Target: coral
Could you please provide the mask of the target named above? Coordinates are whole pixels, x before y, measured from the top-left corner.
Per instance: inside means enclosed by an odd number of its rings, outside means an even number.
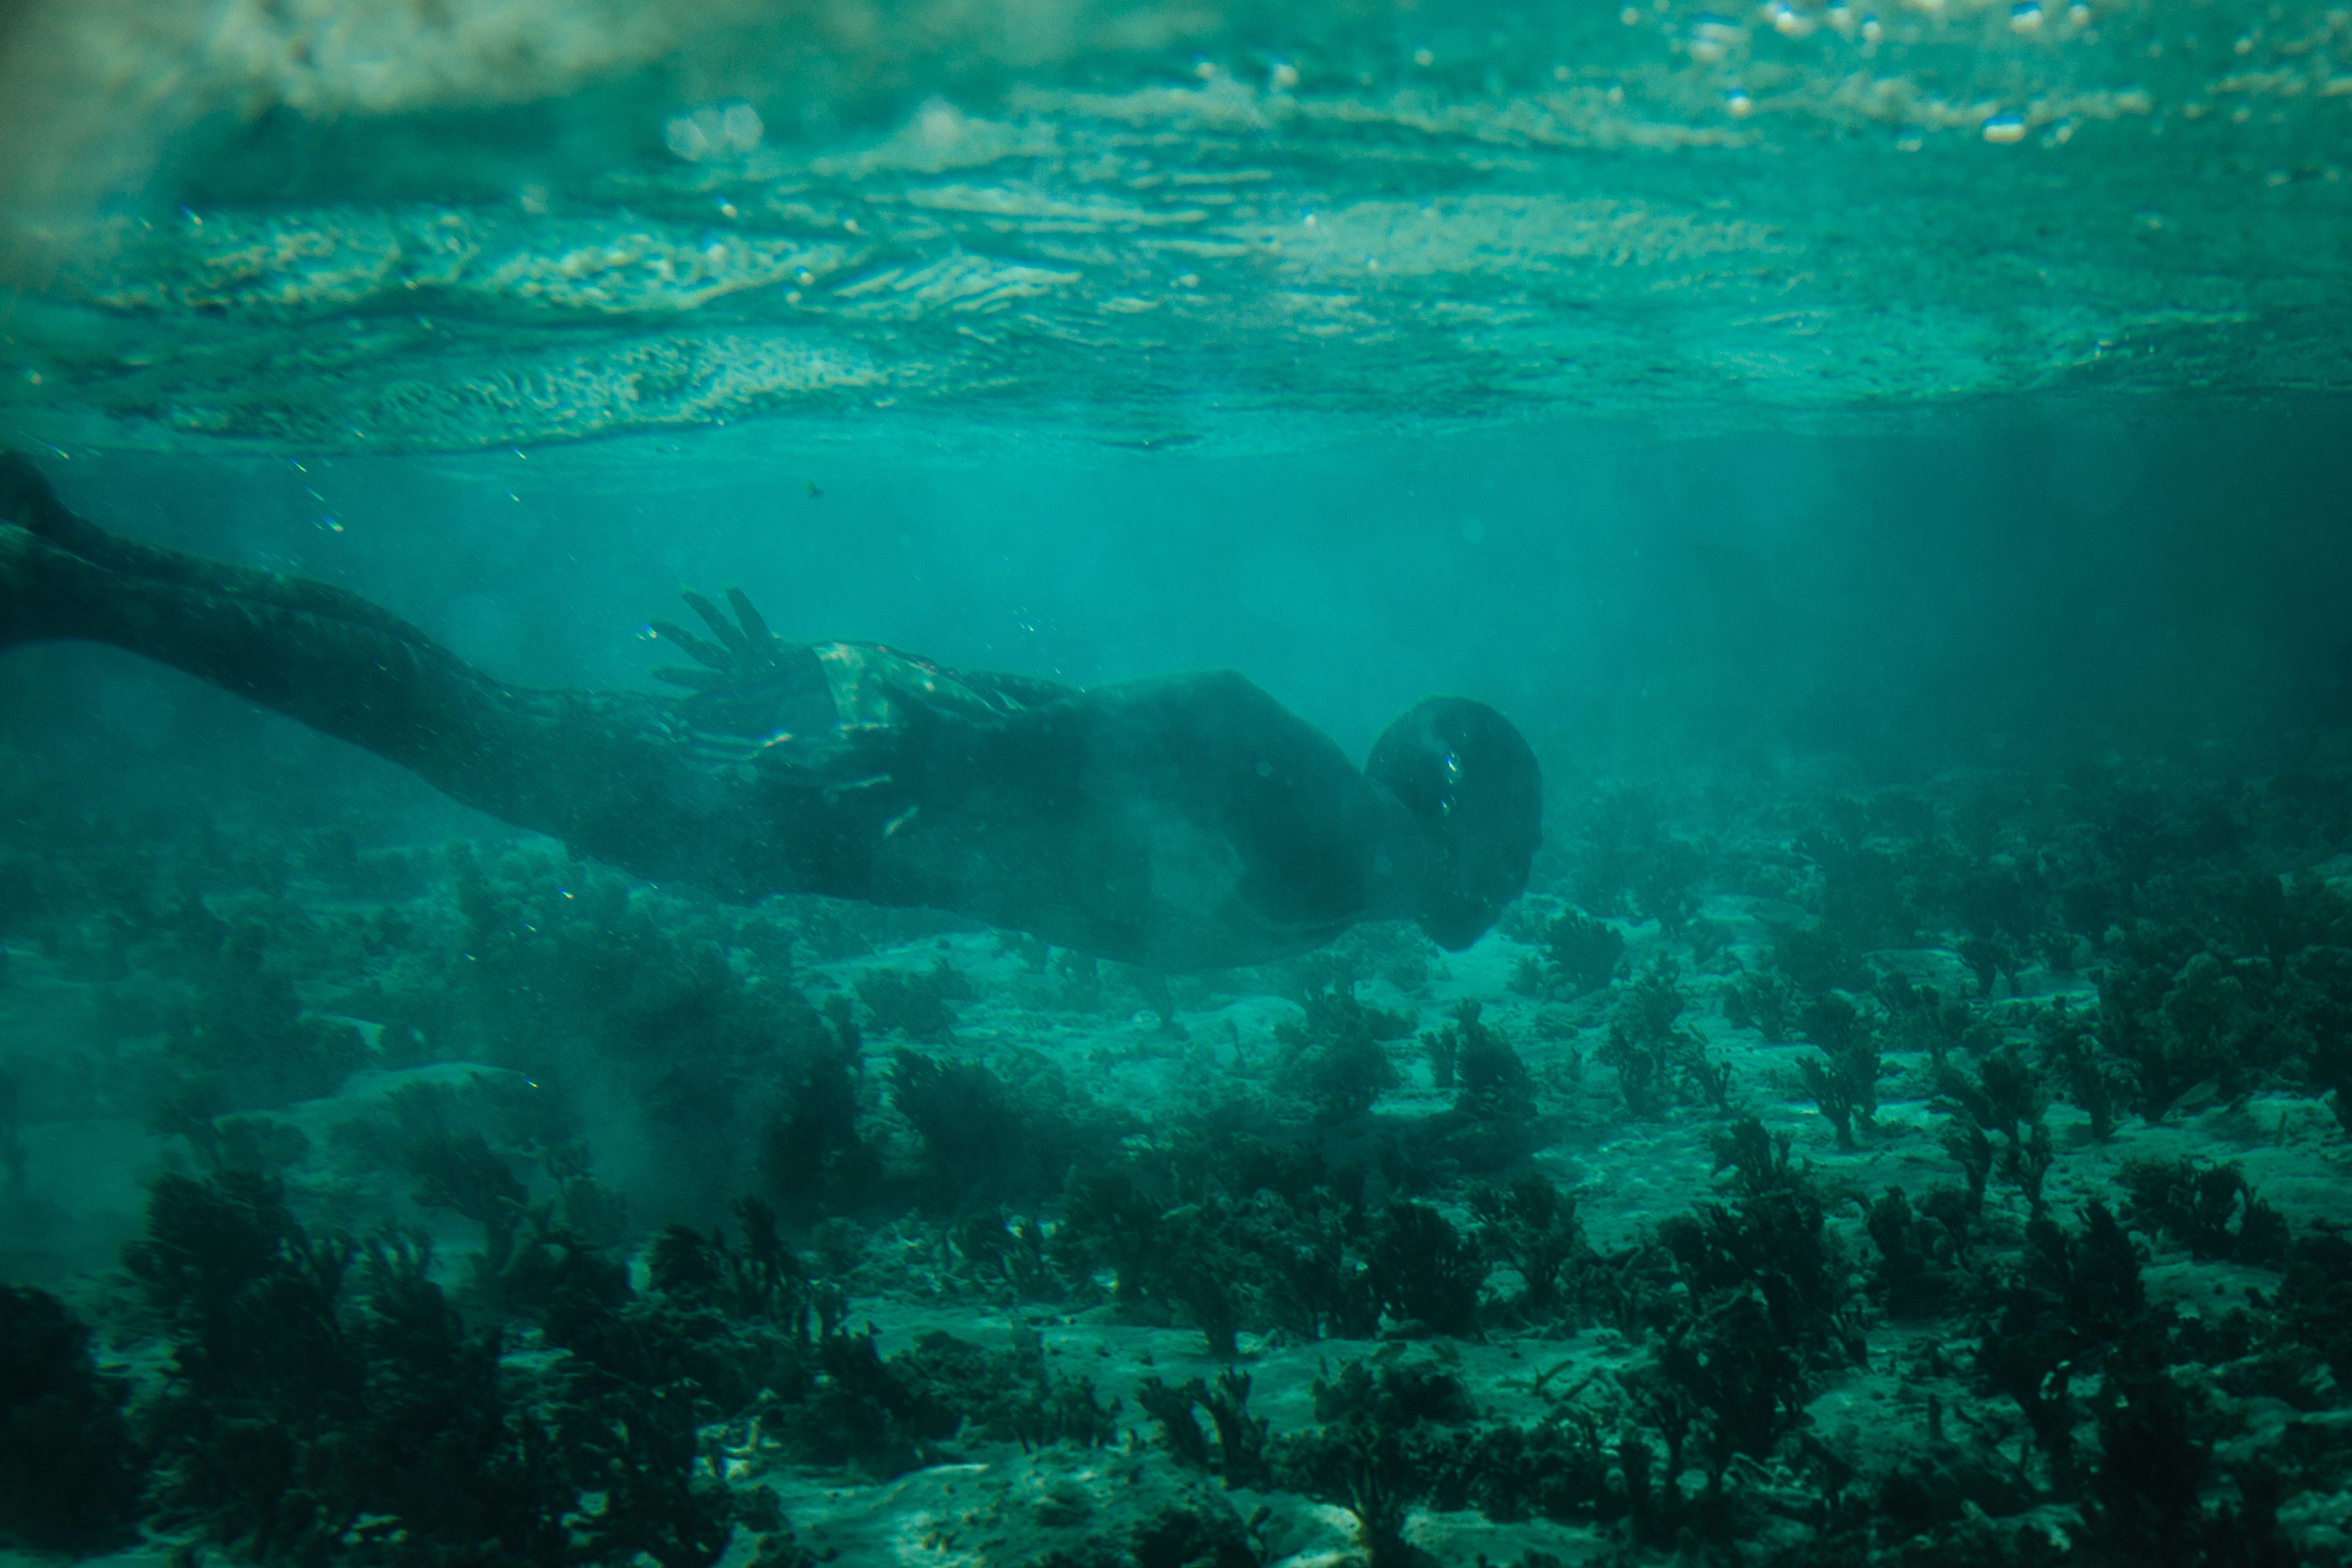
[[[1664,933],[1680,933],[1688,928],[1702,902],[1697,887],[1706,868],[1706,856],[1699,846],[1676,839],[1662,836],[1654,841],[1633,872],[1631,885],[1634,910],[1644,919],[1654,920]]]
[[[1740,977],[1723,991],[1722,1007],[1726,1018],[1735,1028],[1757,1030],[1769,1042],[1787,1039],[1799,996],[1798,989],[1776,974],[1747,974]]]
[[[1643,1039],[1631,1033],[1622,1022],[1612,1021],[1606,1042],[1598,1052],[1600,1059],[1617,1071],[1620,1089],[1629,1113],[1636,1117],[1654,1115],[1664,1109],[1667,1086],[1667,1054],[1664,1041]]]
[[[1789,1134],[1769,1134],[1755,1116],[1742,1117],[1711,1140],[1715,1171],[1734,1171],[1739,1190],[1748,1196],[1799,1187],[1807,1181],[1806,1167],[1791,1159],[1793,1140]]]
[[[2036,1014],[2035,1026],[2043,1075],[2061,1084],[2067,1097],[2089,1116],[2094,1138],[2104,1142],[2113,1135],[2116,1111],[2131,1092],[2131,1077],[2123,1065],[2099,1049],[2095,1019],[2072,1011],[2063,997],[2049,1009]]]
[[[984,1067],[971,1063],[944,1064],[908,1050],[893,1057],[890,1094],[893,1106],[912,1124],[921,1138],[927,1171],[936,1190],[943,1196],[1008,1193],[1023,1190],[1025,1118],[1000,1080]]]
[[[2331,1093],[2333,1111],[2340,1124],[2352,1133],[2352,948],[2322,946],[2296,954],[2287,963],[2278,999],[2287,1030],[2300,1044],[2305,1075],[2315,1089]]]
[[[1059,1293],[1045,1255],[1045,1233],[1035,1218],[1012,1218],[1001,1209],[973,1213],[957,1229],[955,1243],[960,1255],[979,1279],[1002,1281],[1017,1301],[1057,1300]]]
[[[803,1462],[844,1467],[873,1479],[886,1479],[938,1459],[940,1445],[957,1434],[963,1414],[940,1396],[927,1377],[908,1375],[918,1369],[904,1364],[922,1348],[885,1362],[870,1327],[864,1333],[835,1333],[818,1343],[814,1385],[799,1400],[771,1401],[761,1416],[762,1429],[780,1436],[790,1451]],[[936,1346],[928,1359],[938,1360]]]
[[[944,1062],[909,1050],[894,1055],[888,1087],[891,1104],[919,1134],[924,1153],[921,1196],[930,1206],[950,1209],[969,1202],[1042,1197],[1060,1190],[1072,1170],[1101,1158],[1121,1132],[1121,1124],[1076,1094],[1024,1092],[979,1062]]]
[[[1507,988],[1515,994],[1529,998],[1540,998],[1549,994],[1543,961],[1538,955],[1520,954],[1514,964],[1512,971],[1506,982]]]
[[[99,1373],[89,1351],[89,1331],[54,1296],[37,1289],[0,1284],[0,1540],[41,1552],[87,1552],[128,1542],[140,1511],[144,1466],[123,1413],[127,1392],[121,1382]]]
[[[1986,1021],[1964,999],[1945,997],[1936,986],[1915,984],[1899,970],[1890,970],[1880,976],[1874,990],[1885,1012],[1886,1041],[1896,1050],[1926,1050],[1934,1066],[1940,1067],[1951,1048],[1964,1045],[1978,1054],[1998,1042]]]
[[[1226,1211],[1222,1201],[1212,1199],[1182,1214],[1171,1229],[1172,1248],[1160,1269],[1161,1295],[1181,1308],[1192,1323],[1202,1330],[1210,1354],[1229,1363],[1239,1355],[1237,1336],[1244,1322],[1245,1297],[1234,1285],[1248,1271],[1229,1240]]]
[[[1708,1056],[1696,1050],[1684,1063],[1684,1083],[1688,1095],[1709,1105],[1719,1114],[1729,1114],[1732,1110],[1731,1090],[1735,1075],[1728,1059]]]
[[[858,976],[856,985],[858,998],[873,1014],[877,1028],[903,1034],[914,1040],[936,1044],[950,1040],[956,1021],[952,1003],[971,999],[975,994],[970,979],[940,958],[926,970],[913,972],[896,968],[873,968]]]
[[[598,1257],[597,1247],[619,1241],[627,1228],[625,1199],[593,1179],[584,1144],[561,1135],[569,1124],[548,1117],[549,1103],[479,1076],[465,1087],[426,1082],[405,1083],[365,1115],[336,1125],[333,1139],[343,1151],[413,1182],[410,1197],[423,1208],[456,1213],[481,1227],[482,1248],[472,1260],[474,1282],[486,1298],[510,1311],[536,1309],[561,1289],[582,1289],[609,1298],[626,1292],[615,1278],[619,1266]],[[538,1164],[555,1186],[554,1199],[535,1204],[515,1166],[527,1159]]]
[[[2041,1496],[1996,1455],[1971,1454],[1948,1440],[1941,1431],[1942,1401],[1929,1396],[1930,1430],[1926,1451],[1912,1455],[1877,1477],[1873,1500],[1875,1505],[1874,1532],[1882,1549],[1913,1542],[1890,1560],[1907,1564],[1930,1560],[1919,1543],[1923,1538],[1949,1542],[1965,1521],[2013,1518],[2032,1508]],[[2006,1553],[1995,1553],[1992,1561],[2005,1561]]]
[[[2283,1055],[2286,1043],[2258,1006],[2243,965],[2204,947],[2189,933],[2143,921],[2136,925],[2120,952],[2100,974],[2099,1038],[2102,1047],[2128,1064],[2133,1074],[2135,1108],[2146,1121],[2159,1121],[2183,1102],[2193,1098],[2231,1100],[2244,1092],[2258,1072]]]
[[[203,978],[195,997],[177,1011],[167,1032],[166,1052],[181,1074],[200,1081],[210,1102],[221,1111],[270,1108],[328,1094],[366,1060],[360,1035],[349,1024],[324,1020],[304,1012],[289,978],[265,962],[266,927],[249,923],[218,931],[216,945],[205,956]]]
[[[1569,909],[1553,917],[1542,932],[1544,953],[1542,979],[1547,988],[1579,997],[1604,988],[1616,979],[1625,949],[1624,936],[1614,926],[1578,911]]]
[[[599,1550],[644,1550],[669,1568],[704,1568],[726,1536],[724,1496],[695,1491],[692,1404],[684,1394],[625,1386],[593,1364],[566,1364],[534,1391],[502,1372],[498,1334],[469,1335],[429,1277],[430,1253],[414,1245],[311,1237],[294,1218],[274,1183],[233,1170],[199,1183],[167,1176],[155,1185],[144,1239],[126,1252],[126,1262],[171,1333],[171,1382],[142,1416],[161,1469],[156,1493],[166,1521],[184,1524],[257,1562],[309,1562],[340,1550],[348,1531],[389,1563],[436,1564],[495,1541],[513,1563],[556,1563],[569,1550],[566,1520],[591,1517],[580,1495],[593,1490],[605,1500],[592,1529]]]
[[[2046,1124],[2036,1120],[2024,1142],[2012,1147],[2004,1171],[2017,1185],[2027,1202],[2031,1219],[2042,1218],[2046,1212],[2044,1188],[2047,1174],[2054,1162],[2055,1151]]]
[[[1125,1304],[1139,1301],[1149,1293],[1156,1267],[1164,1207],[1157,1197],[1145,1191],[1134,1170],[1124,1165],[1115,1165],[1074,1175],[1064,1198],[1062,1220],[1051,1241],[1055,1259],[1068,1272],[1084,1281],[1106,1270],[1112,1274],[1114,1299]]]
[[[1863,1046],[1876,1046],[1877,1030],[1874,1019],[1843,994],[1832,991],[1816,995],[1803,1001],[1797,1017],[1799,1037],[1837,1056]]]
[[[2072,1495],[2081,1479],[2074,1432],[2080,1415],[2072,1392],[2074,1381],[2090,1375],[2132,1335],[2146,1332],[2146,1303],[2138,1255],[2110,1209],[2095,1202],[2085,1207],[2082,1228],[2070,1232],[2045,1217],[2029,1225],[2025,1262],[1996,1283],[1979,1306],[1975,1374],[1980,1386],[2014,1401],[2048,1463],[2053,1484],[2063,1494]]]
[[[1247,1412],[1252,1378],[1234,1367],[1224,1368],[1199,1402],[1209,1410],[1218,1437],[1218,1469],[1227,1488],[1257,1488],[1266,1478],[1270,1423]]]
[[[1772,953],[1773,967],[1798,990],[1808,995],[1866,985],[1869,974],[1858,956],[1827,925],[1811,927],[1788,926],[1777,933]]]
[[[1711,1535],[1727,1532],[1731,1505],[1725,1479],[1735,1458],[1768,1459],[1804,1423],[1804,1407],[1815,1391],[1810,1369],[1834,1359],[1860,1363],[1866,1354],[1858,1322],[1850,1309],[1843,1249],[1826,1225],[1827,1203],[1807,1167],[1790,1162],[1788,1137],[1773,1138],[1751,1117],[1739,1119],[1717,1142],[1717,1166],[1736,1172],[1733,1203],[1708,1203],[1662,1223],[1657,1233],[1682,1288],[1680,1295],[1652,1299],[1660,1321],[1654,1362],[1630,1383],[1636,1404],[1666,1448],[1665,1468],[1653,1479],[1646,1439],[1622,1446],[1630,1509],[1644,1533],[1671,1536],[1685,1511],[1678,1476],[1693,1440],[1708,1479],[1696,1521]]]
[[[720,1231],[705,1236],[683,1225],[672,1225],[656,1242],[647,1258],[648,1280],[654,1291],[683,1305],[709,1307],[732,1318],[770,1323],[805,1342],[816,1292],[803,1263],[785,1246],[778,1233],[775,1214],[757,1199],[744,1199],[736,1207],[743,1239],[741,1247],[731,1246]]]
[[[1843,824],[1822,825],[1798,835],[1796,849],[1812,862],[1819,874],[1820,937],[1827,939],[1799,962],[1803,974],[1776,955],[1776,960],[1793,981],[1811,991],[1843,986],[1851,973],[1852,951],[1908,945],[1916,933],[1919,919],[1911,901],[1914,883],[1898,853],[1872,844]]]
[[[1813,1392],[1804,1375],[1801,1349],[1755,1293],[1728,1291],[1718,1295],[1666,1328],[1656,1354],[1656,1375],[1668,1390],[1698,1416],[1699,1455],[1707,1471],[1710,1497],[1720,1500],[1726,1472],[1735,1457],[1765,1459],[1806,1420],[1804,1407]]]
[[[685,1212],[712,1213],[746,1186],[763,1128],[789,1109],[814,1059],[840,1053],[840,1040],[790,982],[789,951],[764,919],[726,917],[590,867],[540,854],[508,854],[493,862],[463,849],[449,860],[459,917],[429,972],[346,1005],[346,1010],[419,1030],[437,1054],[509,1066],[539,1086],[542,1100],[570,1104],[591,1079],[610,1082],[658,1150],[667,1200]],[[746,961],[757,948],[775,966],[780,946],[785,960],[772,976],[751,971]]]
[[[1129,1536],[1129,1548],[1136,1568],[1261,1568],[1266,1557],[1249,1528],[1228,1509],[1207,1506],[1197,1499],[1166,1507],[1138,1525]]]
[[[1356,1035],[1382,1042],[1405,1038],[1412,1032],[1413,1021],[1411,1012],[1399,1012],[1365,1002],[1357,995],[1358,971],[1356,959],[1349,950],[1343,949],[1307,955],[1296,961],[1297,983],[1289,994],[1300,1006],[1305,1016],[1297,1027],[1307,1036]]]
[[[1422,1561],[1402,1534],[1405,1517],[1414,1504],[1428,1495],[1437,1478],[1432,1459],[1433,1427],[1457,1426],[1476,1418],[1465,1389],[1454,1374],[1425,1363],[1389,1361],[1375,1372],[1360,1361],[1349,1363],[1333,1377],[1316,1380],[1313,1390],[1318,1428],[1286,1436],[1274,1449],[1273,1472],[1278,1485],[1345,1507],[1358,1518],[1366,1555],[1374,1568],[1406,1568]]]
[[[1155,1376],[1146,1378],[1136,1392],[1137,1403],[1160,1425],[1164,1439],[1180,1462],[1192,1469],[1216,1471],[1227,1489],[1258,1487],[1267,1479],[1269,1424],[1246,1410],[1252,1379],[1236,1369],[1226,1368],[1213,1385],[1196,1377],[1181,1386],[1170,1387]],[[1209,1412],[1216,1435],[1214,1453],[1192,1413],[1196,1407]]]
[[[736,1499],[701,1461],[700,1425],[733,1414],[751,1395],[747,1378],[730,1387],[700,1375],[715,1364],[693,1324],[658,1304],[634,1302],[618,1309],[583,1296],[560,1301],[544,1324],[548,1340],[571,1353],[556,1368],[560,1391],[551,1411],[573,1475],[602,1491],[603,1508],[593,1513],[583,1544],[596,1556],[625,1557],[641,1553],[669,1568],[707,1568],[731,1537]]]
[[[904,1353],[884,1359],[870,1328],[863,1333],[829,1332],[817,1341],[813,1379],[803,1386],[775,1391],[761,1408],[761,1428],[799,1462],[842,1466],[876,1479],[887,1479],[944,1456],[943,1445],[965,1432],[987,1441],[1017,1442],[1025,1449],[1060,1442],[1096,1447],[1111,1439],[1116,1405],[1100,1405],[1090,1383],[1049,1372],[1042,1346],[1033,1334],[1020,1333],[1007,1352],[996,1353],[934,1330]]]
[[[1402,1202],[1390,1205],[1384,1213],[1370,1257],[1370,1278],[1382,1309],[1400,1322],[1417,1325],[1425,1332],[1457,1337],[1475,1337],[1477,1333],[1481,1290],[1488,1269],[1486,1259],[1437,1210],[1421,1203]]]
[[[1045,1345],[1034,1331],[1015,1325],[1009,1346],[997,1353],[937,1331],[923,1334],[912,1349],[888,1360],[887,1368],[901,1383],[919,1388],[930,1403],[958,1415],[961,1432],[985,1441],[1016,1443],[1024,1452],[1049,1446],[1101,1447],[1115,1438],[1118,1401],[1102,1402],[1090,1380],[1057,1373],[1047,1367]]]
[[[1986,1189],[1994,1159],[1994,1151],[1986,1132],[1973,1123],[1955,1119],[1945,1124],[1938,1139],[1945,1150],[1961,1166],[1966,1182],[1965,1202],[1967,1213],[1972,1217],[1981,1215]]]
[[[1666,926],[1687,918],[1696,904],[1692,888],[1704,868],[1704,857],[1694,845],[1665,833],[1661,804],[1645,789],[1628,789],[1612,791],[1595,801],[1587,821],[1572,879],[1574,902],[1595,915],[1612,916],[1625,912],[1629,903]]]
[[[1990,1001],[1998,978],[2009,978],[2012,995],[2016,994],[2017,977],[2022,962],[2007,944],[1994,937],[1973,936],[1963,940],[1958,948],[1959,958],[1969,967],[1978,981],[1979,999]]]
[[[1134,1394],[1137,1405],[1160,1427],[1163,1441],[1181,1464],[1198,1469],[1208,1469],[1212,1463],[1207,1438],[1192,1413],[1194,1406],[1207,1398],[1207,1387],[1197,1378],[1181,1386],[1171,1387],[1155,1375],[1144,1378]]]
[[[1277,1024],[1275,1036],[1283,1051],[1276,1081],[1286,1090],[1310,1102],[1321,1120],[1333,1123],[1351,1122],[1366,1114],[1380,1093],[1398,1084],[1396,1071],[1381,1041],[1410,1033],[1411,1019],[1362,1003],[1355,997],[1352,978],[1344,978],[1304,993],[1302,1022]]]
[[[1474,1506],[1490,1520],[1504,1523],[1538,1517],[1562,1522],[1605,1521],[1617,1512],[1609,1488],[1610,1459],[1592,1420],[1570,1414],[1528,1426],[1488,1425],[1431,1455],[1435,1470],[1431,1500],[1438,1508]]]
[[[2199,1496],[2210,1460],[2210,1448],[2190,1436],[2187,1396],[2161,1371],[2130,1367],[2106,1378],[2095,1402],[2100,1457],[2088,1479],[2082,1508],[2091,1552],[2101,1560],[2165,1568],[2193,1568],[2208,1560],[2198,1540]]]
[[[864,1080],[863,1041],[847,998],[837,992],[827,998],[824,1015],[834,1035],[835,1049],[813,1051],[796,1082],[789,1082],[761,1136],[759,1164],[761,1181],[787,1212],[803,1217],[840,1213],[866,1202],[881,1175],[881,1160],[860,1126],[860,1088]]]
[[[1378,1331],[1380,1305],[1372,1271],[1363,1258],[1360,1236],[1349,1217],[1325,1207],[1296,1225],[1291,1238],[1274,1260],[1282,1299],[1289,1308],[1291,1323],[1308,1339],[1329,1335],[1355,1339],[1368,1338]]]
[[[1454,1022],[1444,1030],[1424,1033],[1423,1040],[1436,1070],[1437,1087],[1455,1089],[1455,1110],[1473,1118],[1513,1117],[1527,1114],[1533,1084],[1525,1062],[1499,1031],[1481,1021],[1482,1006],[1475,998],[1465,998],[1454,1009]]]
[[[1573,1194],[1564,1194],[1548,1178],[1533,1171],[1520,1176],[1506,1190],[1485,1186],[1471,1188],[1467,1201],[1480,1226],[1475,1238],[1492,1257],[1517,1270],[1523,1283],[1515,1306],[1528,1320],[1542,1322],[1559,1311],[1566,1296],[1565,1277],[1571,1264],[1586,1250]]]
[[[1431,1067],[1433,1086],[1442,1091],[1456,1089],[1456,1071],[1460,1035],[1457,1029],[1424,1031],[1422,1042]]]
[[[1050,1250],[1062,1270],[1082,1282],[1109,1271],[1117,1307],[1130,1321],[1188,1322],[1202,1330],[1210,1354],[1228,1362],[1237,1356],[1240,1330],[1282,1327],[1309,1338],[1325,1332],[1370,1333],[1378,1307],[1351,1228],[1311,1193],[1302,1194],[1303,1208],[1263,1187],[1240,1200],[1209,1189],[1190,1203],[1171,1203],[1165,1175],[1118,1164],[1074,1179]]]
[[[1827,1201],[1806,1167],[1790,1162],[1786,1136],[1773,1140],[1751,1116],[1740,1120],[1717,1142],[1717,1167],[1735,1171],[1737,1192],[1732,1204],[1706,1203],[1659,1226],[1659,1240],[1675,1260],[1676,1271],[1701,1310],[1715,1297],[1752,1293],[1761,1300],[1772,1335],[1811,1357],[1833,1348],[1851,1357],[1858,1345],[1846,1312],[1848,1290],[1843,1248],[1826,1226]]]
[[[2352,897],[2336,889],[2315,868],[2305,867],[2285,879],[2263,873],[2253,874],[2246,881],[2242,914],[2262,952],[2275,966],[2284,966],[2292,956],[2312,947],[2352,947]]]
[[[1876,1084],[1882,1071],[1880,1049],[1874,1023],[1843,997],[1832,991],[1812,998],[1804,1008],[1799,1025],[1808,1040],[1827,1049],[1827,1056],[1801,1058],[1798,1063],[1805,1087],[1836,1131],[1841,1150],[1855,1148],[1854,1130],[1858,1124],[1865,1133],[1873,1129],[1877,1105]]]
[[[1658,1114],[1676,1093],[1676,1073],[1697,1051],[1696,1040],[1675,1026],[1687,1005],[1672,959],[1662,959],[1643,975],[1623,997],[1610,1022],[1606,1044],[1598,1052],[1601,1060],[1617,1070],[1620,1088],[1630,1112],[1638,1117]]]
[[[1890,1318],[1916,1320],[1939,1316],[1953,1304],[1958,1291],[1969,1247],[1965,1199],[1953,1189],[1944,1187],[1927,1211],[1915,1210],[1904,1189],[1890,1186],[1867,1211],[1865,1227],[1881,1257],[1873,1279],[1875,1291]]]
[[[2291,1344],[2305,1349],[2329,1369],[2338,1385],[2352,1385],[2352,1240],[2335,1229],[2322,1228],[2294,1240],[2278,1292],[2279,1335]]]
[[[2199,1260],[2229,1260],[2271,1269],[2285,1266],[2290,1240],[2287,1224],[2278,1211],[2256,1196],[2236,1163],[2209,1165],[2190,1159],[2137,1159],[2125,1162],[2116,1176],[2129,1196],[2125,1218],[2131,1226],[2149,1234],[2161,1234],[2187,1247]]]
[[[2048,1101],[2038,1076],[2014,1047],[2006,1045],[1985,1057],[1975,1080],[1948,1061],[1937,1071],[1937,1108],[1963,1114],[1965,1122],[1946,1130],[1945,1143],[1968,1172],[1972,1206],[1980,1205],[1985,1171],[1992,1166],[1992,1155],[1984,1134],[1996,1134],[2002,1139],[1999,1167],[2004,1176],[2022,1188],[2036,1217],[2042,1210],[2042,1185],[2054,1154],[2042,1116]]]

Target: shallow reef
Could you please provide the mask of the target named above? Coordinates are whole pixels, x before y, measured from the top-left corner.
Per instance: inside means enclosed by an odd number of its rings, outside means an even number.
[[[325,826],[119,819],[0,754],[0,1531],[11,1557],[406,1568],[954,1563],[1023,1568],[1631,1563],[2280,1568],[2352,1557],[2352,773],[2318,766],[2252,780],[2120,763],[1853,789],[1774,778],[1563,788],[1533,890],[1478,946],[1446,956],[1405,926],[1363,926],[1328,949],[1257,971],[1160,977],[928,915],[784,899],[740,909],[583,864],[544,841],[425,832],[357,817]]]

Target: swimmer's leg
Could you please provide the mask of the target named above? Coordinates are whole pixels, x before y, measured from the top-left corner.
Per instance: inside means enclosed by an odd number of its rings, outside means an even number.
[[[0,644],[65,638],[102,642],[166,664],[401,765],[455,799],[516,825],[562,837],[582,852],[647,876],[693,880],[725,896],[755,896],[791,885],[768,864],[754,784],[741,771],[712,767],[682,743],[673,702],[648,695],[530,690],[499,684],[407,622],[345,590],[119,539],[66,510],[22,459],[0,464],[1,517],[0,566]]]

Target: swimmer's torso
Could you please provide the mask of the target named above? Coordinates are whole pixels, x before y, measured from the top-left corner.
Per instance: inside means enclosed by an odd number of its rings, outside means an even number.
[[[794,862],[794,884],[841,895],[944,908],[1102,956],[1171,969],[1251,965],[1314,947],[1359,920],[1389,913],[1413,834],[1402,806],[1354,768],[1334,744],[1241,677],[1223,671],[1081,688],[1035,678],[954,671],[878,644],[835,642],[795,651],[774,687],[698,702],[697,730],[773,781],[779,845]],[[820,836],[795,830],[822,821]]]

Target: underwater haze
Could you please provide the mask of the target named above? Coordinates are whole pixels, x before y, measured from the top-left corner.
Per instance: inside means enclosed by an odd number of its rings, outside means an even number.
[[[2352,1553],[2352,10],[2182,0],[1185,4],[536,0],[29,0],[0,10],[0,1568],[72,1561],[135,1568],[2323,1568]]]

